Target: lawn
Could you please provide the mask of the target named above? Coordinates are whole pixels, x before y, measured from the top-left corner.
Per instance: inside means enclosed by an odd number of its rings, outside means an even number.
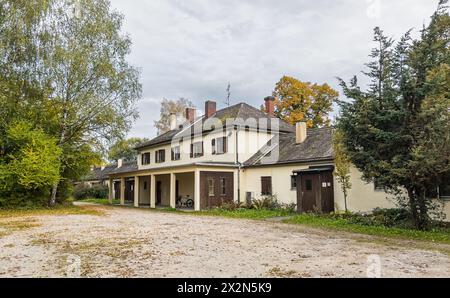
[[[20,209],[0,209],[0,219],[7,218],[19,217],[32,216],[44,216],[49,215],[49,216],[72,215],[102,215],[103,213],[101,210],[90,208],[81,207],[77,206],[68,205],[66,206],[59,206],[52,208],[34,208],[30,209],[26,208]]]
[[[11,234],[18,231],[21,231],[41,226],[41,223],[36,219],[32,217],[36,216],[55,216],[78,215],[87,215],[100,216],[104,214],[104,212],[98,209],[74,206],[58,206],[54,208],[40,208],[6,209],[0,209],[0,238]]]
[[[235,218],[261,220],[272,218],[276,218],[289,217],[281,221],[284,223],[295,224],[331,230],[336,230],[349,232],[383,237],[398,238],[408,240],[419,240],[431,242],[450,244],[450,228],[438,228],[428,231],[420,231],[408,228],[392,227],[388,227],[380,225],[367,225],[351,223],[347,219],[331,217],[324,215],[303,214],[301,215],[283,209],[275,210],[261,209],[257,210],[253,209],[239,209],[233,210],[213,209],[208,211],[193,212],[188,214],[203,216],[218,216],[230,218]],[[186,212],[168,208],[166,209],[159,209],[160,212],[169,212],[186,214]]]
[[[108,199],[99,199],[89,198],[91,199],[87,199],[76,201],[79,202],[92,203],[96,204],[105,205],[111,205]],[[113,205],[118,205],[120,204],[120,200],[113,200]]]
[[[371,226],[359,224],[349,223],[348,220],[340,218],[335,218],[324,216],[308,214],[303,214],[301,215],[296,215],[283,221],[286,223],[304,225],[321,228],[330,229],[377,236],[416,240],[428,241],[441,243],[450,244],[450,228],[438,228],[428,231],[421,231],[405,228],[378,226]]]
[[[232,218],[236,218],[253,219],[258,220],[272,218],[281,217],[285,217],[295,215],[291,211],[280,209],[273,210],[263,209],[256,210],[254,209],[241,209],[231,210],[215,209],[210,210],[198,212],[199,215],[214,216],[220,216]]]

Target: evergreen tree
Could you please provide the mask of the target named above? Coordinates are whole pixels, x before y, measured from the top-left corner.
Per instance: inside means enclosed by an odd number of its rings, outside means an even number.
[[[369,71],[364,73],[372,80],[367,92],[360,89],[356,76],[348,84],[340,80],[344,93],[352,101],[340,102],[341,111],[337,125],[342,132],[345,146],[351,160],[363,174],[363,178],[370,182],[376,180],[389,191],[396,194],[401,204],[405,202],[403,194],[406,189],[406,201],[418,229],[426,229],[430,221],[430,213],[434,208],[434,191],[450,172],[449,112],[450,108],[449,99],[449,35],[450,25],[448,11],[446,6],[447,0],[442,0],[429,25],[423,29],[420,39],[411,42],[408,31],[395,47],[392,40],[386,37],[379,28],[375,29],[375,40],[377,47],[371,53],[372,62],[367,64]]]

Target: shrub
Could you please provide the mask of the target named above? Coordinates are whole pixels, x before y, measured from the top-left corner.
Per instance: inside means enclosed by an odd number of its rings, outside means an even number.
[[[275,195],[269,195],[271,196],[266,196],[259,200],[255,199],[252,202],[252,206],[249,208],[258,210],[262,209],[273,210],[285,210],[291,212],[295,212],[296,208],[296,204],[295,203],[285,204],[279,202],[277,196]]]
[[[73,195],[76,200],[81,200],[90,198],[99,199],[103,199],[108,198],[109,192],[109,190],[107,186],[99,185],[97,185],[90,187],[89,186],[84,184],[80,184],[75,187]]]
[[[378,208],[371,211],[373,212],[368,214],[352,213],[348,212],[344,213],[335,213],[330,215],[331,218],[336,219],[341,219],[346,220],[347,223],[368,226],[400,227],[413,227],[413,222],[412,217],[409,211],[405,209],[382,209]]]
[[[219,209],[227,211],[233,211],[241,209],[246,209],[246,205],[244,203],[240,202],[240,203],[233,201],[232,202],[228,202],[221,205]]]

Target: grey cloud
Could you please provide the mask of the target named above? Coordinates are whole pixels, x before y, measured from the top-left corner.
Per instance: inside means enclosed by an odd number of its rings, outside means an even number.
[[[347,79],[361,71],[372,46],[372,29],[376,26],[382,27],[386,33],[396,38],[410,28],[421,28],[437,6],[438,1],[412,0],[324,0],[320,1],[294,0],[273,1],[265,0],[230,0],[226,1],[210,0],[111,0],[113,7],[125,15],[124,30],[131,35],[133,46],[129,61],[141,68],[145,99],[139,104],[140,116],[129,136],[153,137],[156,132],[152,123],[159,117],[159,102],[163,97],[170,98],[187,97],[201,108],[205,99],[216,99],[221,108],[228,82],[232,83],[232,98],[234,102],[244,101],[259,107],[266,95],[270,94],[275,84],[282,75],[290,75],[306,81],[327,82],[341,92],[335,77]],[[379,15],[374,15],[370,7],[379,3]]]

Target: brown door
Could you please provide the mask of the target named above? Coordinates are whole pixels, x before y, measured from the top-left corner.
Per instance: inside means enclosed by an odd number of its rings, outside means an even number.
[[[118,200],[120,199],[120,182],[114,182],[115,195],[115,199]]]
[[[200,185],[201,189],[200,193],[201,203],[201,209],[205,209],[222,206],[225,203],[229,203],[233,201],[234,197],[234,184],[233,173],[221,172],[201,172],[200,177]]]
[[[318,171],[316,172],[310,172],[300,173],[297,178],[297,184],[298,212],[315,212],[330,213],[334,211],[334,196],[333,171]]]
[[[125,184],[125,201],[129,203],[134,202],[134,185],[135,185],[134,181],[126,181]]]
[[[309,174],[301,175],[300,181],[301,179],[301,204],[298,205],[301,206],[302,212],[312,212],[317,210],[317,199],[316,201],[317,196],[318,180],[318,175]]]
[[[331,172],[323,172],[321,175],[321,198],[322,212],[325,213],[329,213],[334,212],[334,192],[333,177],[333,173]]]
[[[156,203],[157,205],[161,205],[162,201],[162,183],[161,181],[157,181],[156,190]]]

